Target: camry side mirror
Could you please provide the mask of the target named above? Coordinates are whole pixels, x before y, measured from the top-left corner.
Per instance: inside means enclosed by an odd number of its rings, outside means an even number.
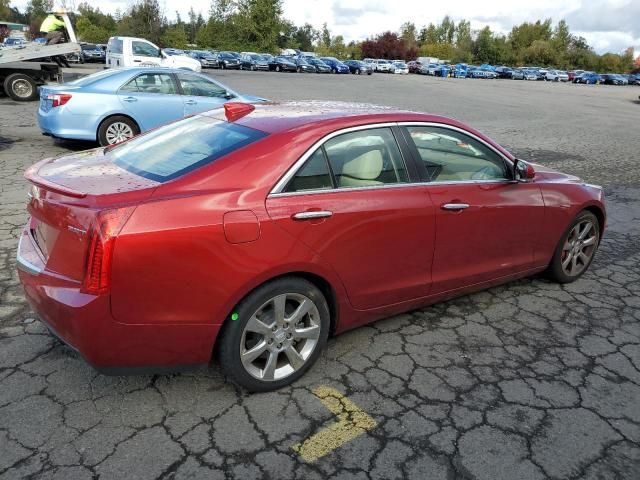
[[[535,170],[533,166],[526,162],[520,159],[516,158],[513,166],[514,172],[514,179],[517,181],[521,181],[525,182],[531,180],[535,177]]]

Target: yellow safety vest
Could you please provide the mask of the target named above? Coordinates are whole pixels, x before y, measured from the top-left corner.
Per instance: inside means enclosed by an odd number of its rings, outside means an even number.
[[[49,14],[45,19],[40,27],[40,31],[47,33],[64,29],[65,27],[65,23],[63,20],[59,20],[55,15]]]

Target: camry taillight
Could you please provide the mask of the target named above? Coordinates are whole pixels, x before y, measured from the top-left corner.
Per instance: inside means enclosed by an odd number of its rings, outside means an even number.
[[[116,238],[133,212],[134,207],[126,207],[117,209],[105,210],[98,213],[96,220],[90,231],[89,248],[87,257],[86,268],[82,291],[93,295],[108,293],[111,285],[111,269],[112,259]]]
[[[50,94],[48,98],[53,101],[52,102],[52,107],[57,107],[65,105],[72,97],[72,95],[70,94]]]

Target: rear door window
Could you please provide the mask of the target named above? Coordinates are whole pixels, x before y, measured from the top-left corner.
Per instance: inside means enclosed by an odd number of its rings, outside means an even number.
[[[135,77],[120,88],[121,92],[151,93],[170,94],[177,94],[177,89],[172,77],[168,74],[150,73],[145,73]]]
[[[265,137],[267,133],[205,116],[195,116],[151,131],[146,134],[110,148],[107,154],[115,164],[135,174],[160,182],[164,182],[185,174]]]

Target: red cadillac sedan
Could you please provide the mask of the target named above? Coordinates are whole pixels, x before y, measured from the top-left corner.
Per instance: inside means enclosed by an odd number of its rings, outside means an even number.
[[[384,317],[543,271],[561,283],[578,279],[592,262],[606,223],[602,189],[565,174],[521,161],[484,135],[456,121],[438,116],[357,104],[302,102],[254,106],[237,103],[165,126],[121,144],[41,161],[28,170],[25,177],[32,183],[28,208],[30,217],[20,239],[17,258],[20,278],[30,304],[50,330],[99,370],[108,373],[163,371],[209,363],[215,352],[228,378],[252,391],[274,390],[299,378],[317,359],[329,336]]]

